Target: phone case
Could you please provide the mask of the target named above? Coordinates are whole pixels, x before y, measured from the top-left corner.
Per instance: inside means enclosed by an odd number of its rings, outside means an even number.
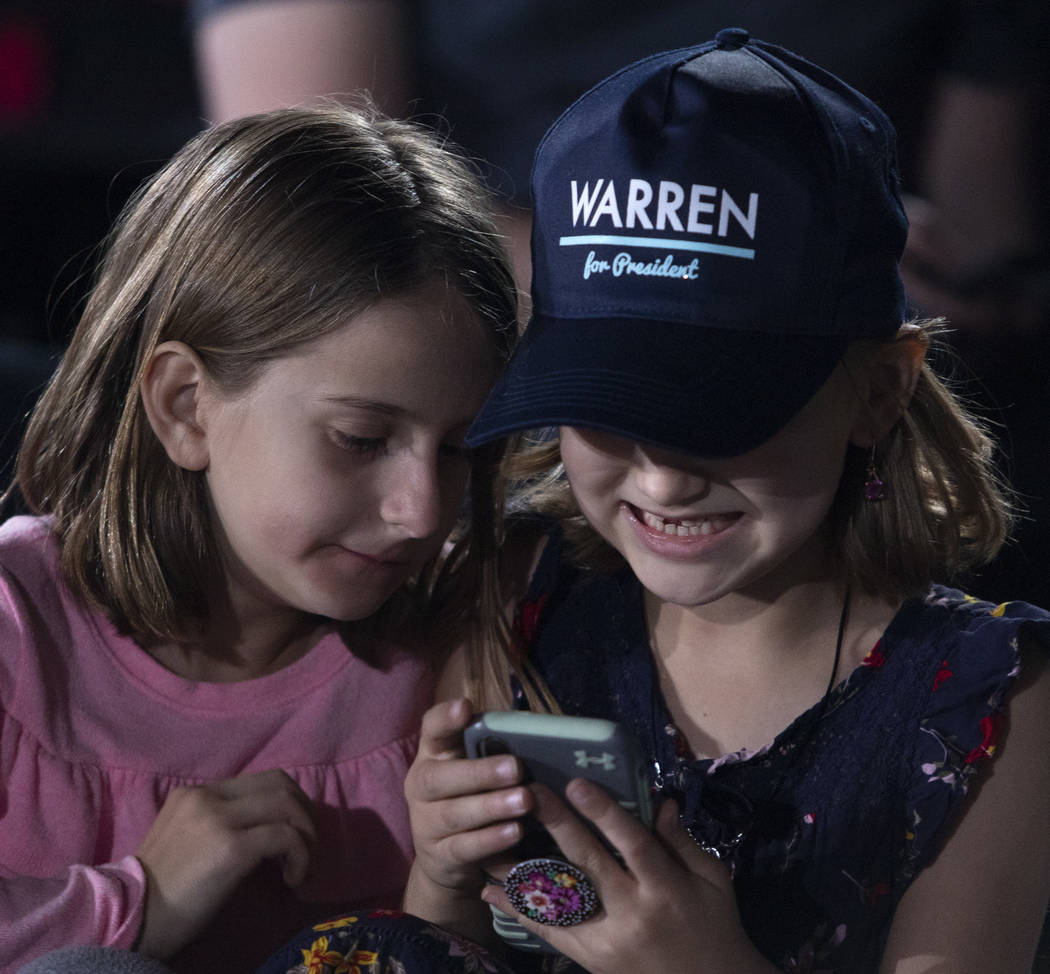
[[[541,781],[561,796],[568,781],[578,777],[587,778],[602,786],[625,808],[649,826],[652,820],[652,806],[645,758],[633,735],[616,722],[603,719],[534,713],[526,711],[490,711],[476,717],[464,732],[465,750],[473,758],[513,752],[524,765],[527,781]],[[494,930],[511,946],[524,950],[555,952],[546,942],[529,934],[512,916],[492,908]],[[522,859],[564,856],[542,825],[525,817],[525,836],[515,849]]]

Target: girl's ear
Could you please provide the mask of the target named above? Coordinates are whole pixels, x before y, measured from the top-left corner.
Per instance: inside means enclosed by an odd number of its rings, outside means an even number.
[[[926,350],[926,342],[918,334],[899,338],[895,341],[879,346],[864,365],[863,372],[864,379],[859,390],[863,400],[851,436],[851,442],[858,447],[869,449],[886,436],[907,408],[913,395],[921,372]]]
[[[205,371],[202,362],[192,348],[182,342],[168,341],[157,346],[147,364],[140,386],[140,396],[150,425],[171,460],[184,469],[196,471],[206,469],[209,460],[206,430],[200,421],[200,400]]]

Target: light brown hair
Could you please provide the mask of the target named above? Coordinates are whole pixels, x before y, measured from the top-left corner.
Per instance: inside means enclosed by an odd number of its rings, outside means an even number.
[[[210,127],[188,143],[128,203],[113,229],[95,284],[66,354],[31,417],[16,466],[16,482],[30,511],[51,516],[61,545],[62,572],[74,593],[105,611],[121,631],[139,638],[190,638],[208,613],[208,592],[219,568],[202,474],[172,464],[150,427],[137,393],[143,370],[158,343],[177,339],[194,349],[217,386],[230,395],[248,388],[267,363],[331,331],[382,298],[410,291],[437,277],[465,299],[490,339],[497,362],[506,360],[515,336],[516,290],[482,183],[471,165],[420,124],[386,118],[373,109],[334,105],[279,110]],[[489,560],[495,543],[493,482],[499,447],[474,452],[471,491],[474,534]],[[433,589],[427,572],[418,591]]]

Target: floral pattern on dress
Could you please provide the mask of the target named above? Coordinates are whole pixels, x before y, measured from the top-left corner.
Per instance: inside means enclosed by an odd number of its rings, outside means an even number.
[[[995,756],[1005,725],[1005,699],[1018,674],[1021,635],[1050,649],[1050,614],[1019,603],[993,606],[941,586],[906,604],[860,665],[823,703],[800,717],[764,748],[708,760],[693,759],[659,692],[645,628],[640,588],[632,576],[587,576],[581,581],[542,564],[535,575],[563,588],[557,598],[531,591],[517,628],[532,659],[566,712],[621,720],[634,731],[653,759],[652,782],[680,802],[686,827],[700,843],[720,837],[729,844],[741,918],[759,950],[785,974],[875,974],[896,905],[954,821],[970,780]],[[396,911],[369,911],[335,917],[301,932],[256,974],[496,974],[578,974],[582,970],[560,955],[514,955],[507,963],[457,935]]]
[[[649,642],[641,586],[630,572],[580,572],[561,559],[556,530],[549,539],[526,600],[547,599],[526,653],[566,713],[619,720],[632,730],[651,757],[654,788],[678,802],[686,828],[700,844],[730,848],[741,919],[760,952],[788,974],[874,974],[897,906],[914,876],[928,863],[962,808],[968,785],[996,754],[1005,725],[1005,703],[1019,671],[1019,640],[1050,649],[1050,613],[1023,603],[991,604],[942,586],[932,586],[925,596],[907,601],[855,671],[834,688],[824,704],[801,715],[764,748],[707,759],[692,759],[662,696]]]
[[[432,974],[513,974],[512,970],[480,946],[413,916],[394,910],[373,910],[346,914],[318,923],[303,931],[270,958],[256,974]]]

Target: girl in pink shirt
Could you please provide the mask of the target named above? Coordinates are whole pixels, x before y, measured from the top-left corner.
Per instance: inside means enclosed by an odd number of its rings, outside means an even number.
[[[15,479],[29,512],[0,526],[0,971],[9,972],[56,947],[78,944],[131,948],[193,974],[251,968],[296,929],[348,905],[397,905],[412,853],[401,785],[431,691],[431,656],[444,631],[493,591],[482,566],[494,546],[493,449],[467,450],[463,435],[513,342],[516,292],[477,176],[421,127],[343,106],[275,111],[213,127],[192,140],[131,202],[117,224],[78,330],[29,423]],[[454,529],[469,482],[469,542],[438,556]]]

